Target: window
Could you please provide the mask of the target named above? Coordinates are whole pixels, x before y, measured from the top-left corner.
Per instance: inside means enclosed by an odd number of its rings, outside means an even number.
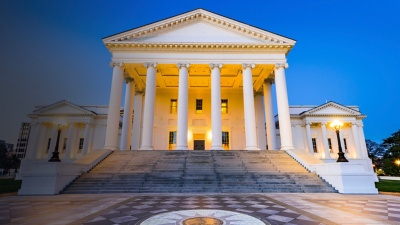
[[[346,154],[347,152],[348,154],[347,142],[346,138],[343,138],[344,146]]]
[[[332,145],[331,138],[328,138],[328,142],[329,150],[330,153],[333,153]]]
[[[67,139],[68,138],[64,138],[62,152],[64,153],[66,151]]]
[[[196,113],[200,114],[203,113],[203,103],[202,99],[196,99]]]
[[[169,134],[169,150],[171,150],[175,149],[176,143],[176,131],[170,131]]]
[[[228,99],[221,99],[221,113],[223,114],[227,114],[228,112]]]
[[[46,148],[46,153],[48,153],[50,148],[51,142],[51,138],[48,138],[47,149]]]
[[[314,153],[318,153],[317,145],[316,138],[312,138],[312,142],[313,148]]]
[[[230,132],[222,131],[222,146],[224,149],[225,150],[229,150],[229,133]]]
[[[172,114],[176,114],[177,112],[177,99],[171,99],[170,112]]]
[[[79,148],[78,152],[81,152],[83,148],[84,140],[84,138],[80,138],[79,141]]]

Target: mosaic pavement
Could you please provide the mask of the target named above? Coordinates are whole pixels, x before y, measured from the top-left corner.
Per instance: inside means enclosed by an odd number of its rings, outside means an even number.
[[[215,221],[231,221],[224,224],[253,224],[252,219],[275,225],[286,224],[291,225],[312,224],[400,224],[400,197],[385,195],[345,195],[332,193],[328,194],[286,194],[274,193],[272,194],[231,194],[209,195],[177,194],[173,195],[163,194],[144,195],[134,194],[103,194],[81,195],[34,196],[9,196],[0,198],[0,224],[84,224],[88,225],[117,224],[145,225],[152,224],[167,225],[180,224],[192,215],[198,215],[195,217],[213,217]],[[174,217],[176,221],[166,220]],[[187,224],[194,221],[187,220]]]

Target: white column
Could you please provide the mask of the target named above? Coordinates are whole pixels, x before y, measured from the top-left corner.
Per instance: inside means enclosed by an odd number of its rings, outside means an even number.
[[[312,141],[311,129],[310,127],[311,123],[310,122],[306,122],[306,134],[308,149],[311,154],[314,155],[314,153]]]
[[[352,130],[354,142],[357,153],[357,157],[358,159],[362,159],[363,157],[362,153],[361,148],[359,137],[358,130],[358,124],[355,122],[353,122],[352,125]]]
[[[278,149],[276,141],[276,130],[274,116],[273,112],[272,95],[272,90],[271,86],[273,81],[271,80],[273,79],[266,79],[263,86],[264,102],[265,115],[266,123],[266,132],[267,136],[268,150],[274,150]]]
[[[142,119],[143,93],[141,92],[136,92],[134,99],[134,113],[132,130],[131,147],[132,150],[139,150],[140,146],[141,135],[142,127]]]
[[[290,116],[287,91],[285,73],[285,68],[287,68],[287,64],[276,64],[274,70],[275,74],[276,92],[278,112],[279,124],[280,133],[281,141],[281,145],[280,149],[285,150],[294,149],[292,135]]]
[[[212,139],[211,150],[223,150],[222,143],[222,133],[221,110],[221,103],[220,72],[220,68],[222,68],[222,64],[210,64],[211,72],[211,115],[212,135]]]
[[[32,139],[29,139],[33,141],[31,142],[29,142],[27,150],[26,157],[24,158],[30,159],[34,159],[36,154],[35,154],[38,150],[40,141],[39,141],[42,128],[42,127],[41,123],[33,123],[31,129]]]
[[[83,147],[82,156],[86,155],[88,151],[88,148],[90,140],[90,137],[91,125],[89,121],[88,123],[86,123],[84,134],[84,140]]]
[[[134,99],[135,87],[133,79],[127,79],[125,95],[124,108],[123,121],[121,134],[120,149],[121,150],[129,150],[131,145],[132,129],[132,123],[133,107]]]
[[[344,142],[344,139],[342,133],[343,133],[343,129],[342,128],[339,132],[340,142],[342,150],[346,155],[348,150],[346,150]]]
[[[256,119],[257,147],[261,149],[266,150],[267,143],[266,138],[266,128],[265,113],[264,108],[263,97],[261,93],[255,93],[254,97],[255,111]]]
[[[35,152],[35,156],[34,157],[35,159],[39,159],[43,157],[43,152],[46,147],[47,149],[47,138],[46,133],[48,128],[43,124],[42,123],[41,127],[37,141],[37,146],[34,152]]]
[[[246,145],[245,150],[260,150],[257,146],[256,131],[255,114],[254,101],[253,88],[252,73],[252,69],[256,66],[253,64],[243,64],[243,87],[244,107],[245,127]]]
[[[179,69],[179,78],[178,101],[178,111],[177,118],[178,116],[177,127],[177,141],[176,150],[188,150],[188,141],[187,137],[188,129],[188,72],[189,64],[183,64],[179,63],[177,65]]]
[[[109,149],[114,150],[118,149],[118,136],[120,117],[120,111],[122,92],[123,75],[122,72],[122,63],[112,63],[113,69],[113,73],[111,89],[109,104],[107,120],[105,143],[104,149]]]
[[[73,146],[74,140],[74,132],[75,124],[73,123],[72,122],[69,126],[67,139],[66,150],[65,154],[62,161],[71,161],[71,154]]]
[[[47,153],[47,157],[49,160],[52,156],[52,153],[55,149],[57,138],[57,133],[58,133],[56,125],[53,125],[51,136],[51,140],[50,147]],[[47,144],[46,142],[46,146],[47,148]]]
[[[360,123],[358,123],[358,131],[360,143],[361,146],[362,156],[364,159],[368,159],[368,152],[366,146],[365,138],[363,129],[363,125],[360,121]]]
[[[322,134],[324,149],[325,155],[325,159],[329,159],[331,158],[330,156],[329,145],[327,136],[327,132],[326,127],[327,123],[326,122],[322,122],[321,125],[322,130]]]
[[[146,87],[144,107],[143,124],[142,141],[142,145],[140,150],[153,150],[153,145],[152,141],[153,137],[154,117],[155,98],[156,88],[156,63],[146,63],[145,66],[147,67],[146,82]]]

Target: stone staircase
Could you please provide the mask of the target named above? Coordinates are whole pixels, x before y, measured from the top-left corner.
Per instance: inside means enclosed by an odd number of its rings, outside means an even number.
[[[315,174],[309,172],[283,151],[272,151],[263,150],[259,151],[116,151],[88,173],[83,175],[66,187],[63,193],[251,193],[274,192],[335,192],[337,191]]]

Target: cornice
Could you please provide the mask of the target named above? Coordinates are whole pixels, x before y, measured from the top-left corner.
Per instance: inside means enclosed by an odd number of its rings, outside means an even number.
[[[79,114],[72,114],[74,113],[68,114],[56,114],[54,113],[44,114],[40,113],[42,114],[33,114],[31,115],[37,117],[35,118],[44,117],[90,117],[94,118],[97,116],[93,114],[83,114],[85,113]]]
[[[249,51],[272,52],[282,52],[287,53],[292,49],[293,45],[287,44],[281,44],[277,45],[267,44],[241,43],[152,43],[130,42],[116,42],[114,43],[106,43],[105,46],[111,51],[115,50],[144,51],[169,51],[173,50],[182,51],[195,51],[199,52],[204,51],[212,51],[221,52],[221,50],[226,51]]]
[[[308,117],[354,117],[359,118],[363,119],[361,118],[366,118],[366,115],[356,115],[352,114],[354,115],[348,114],[305,114],[307,115],[302,114],[304,115],[299,115],[298,118],[303,118],[301,119]]]

